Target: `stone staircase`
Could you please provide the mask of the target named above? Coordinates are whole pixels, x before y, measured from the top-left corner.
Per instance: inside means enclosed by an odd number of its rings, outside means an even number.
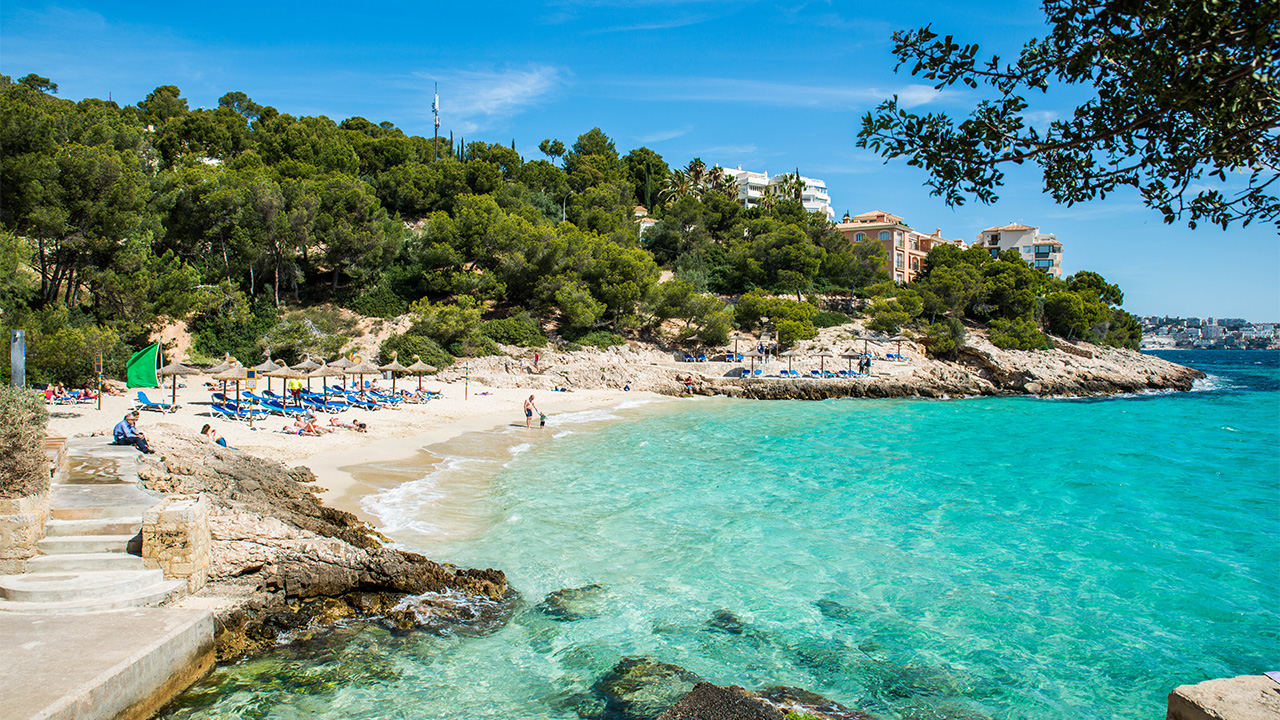
[[[24,574],[0,576],[0,612],[43,613],[98,611],[154,605],[185,595],[187,584],[184,580],[165,580],[162,570],[145,568],[141,555],[140,527],[143,513],[160,499],[136,485],[138,452],[134,447],[110,445],[110,437],[76,438],[66,443],[64,451],[67,456],[66,470],[58,474],[51,486],[49,516],[45,526],[45,537],[37,543],[39,554],[27,561]]]

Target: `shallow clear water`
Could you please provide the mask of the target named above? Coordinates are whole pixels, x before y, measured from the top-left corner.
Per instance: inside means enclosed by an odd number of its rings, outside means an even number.
[[[469,537],[450,542],[432,520],[434,503],[453,503],[436,475],[373,500],[399,540],[457,564],[502,568],[525,600],[510,625],[488,637],[391,636],[379,629],[353,628],[216,673],[182,701],[171,717],[573,718],[590,706],[590,685],[622,657],[644,656],[682,666],[718,684],[800,686],[884,718],[1161,718],[1166,694],[1177,684],[1280,668],[1280,353],[1162,353],[1212,374],[1197,392],[1082,400],[999,399],[772,402],[713,400],[669,402],[623,411],[624,419],[573,432],[555,422],[541,442],[523,446],[503,471],[466,492]],[[534,607],[548,592],[593,584],[603,586],[574,622],[559,621]]]

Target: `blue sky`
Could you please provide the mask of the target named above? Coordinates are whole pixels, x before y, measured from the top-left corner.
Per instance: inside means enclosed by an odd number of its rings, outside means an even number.
[[[921,111],[964,111],[977,93],[935,90],[904,72],[894,74],[890,32],[932,23],[935,30],[1008,57],[1028,38],[1044,33],[1043,12],[1035,2],[1009,0],[957,3],[898,0],[893,3],[636,0],[487,3],[208,3],[124,3],[46,4],[9,0],[0,7],[0,71],[15,78],[34,72],[54,79],[63,98],[109,97],[122,104],[136,103],[157,85],[177,84],[192,107],[214,106],[221,95],[234,90],[294,115],[361,116],[377,122],[388,120],[412,134],[431,135],[431,87],[439,82],[443,132],[503,144],[513,141],[526,158],[540,157],[536,146],[544,137],[571,141],[594,125],[602,128],[623,152],[645,144],[676,167],[698,156],[709,164],[780,173],[794,170],[827,181],[836,213],[884,210],[903,216],[914,228],[972,241],[983,228],[1019,221],[1057,234],[1064,245],[1064,271],[1095,270],[1125,289],[1125,308],[1138,315],[1165,314],[1280,320],[1280,244],[1274,224],[1227,230],[1166,225],[1131,192],[1075,207],[1057,206],[1042,191],[1034,168],[1010,170],[999,203],[948,208],[923,187],[924,173],[901,162],[888,163],[854,145],[860,118],[883,98],[895,93]],[[1044,119],[1067,113],[1074,104],[1070,92],[1038,99],[1033,108]]]

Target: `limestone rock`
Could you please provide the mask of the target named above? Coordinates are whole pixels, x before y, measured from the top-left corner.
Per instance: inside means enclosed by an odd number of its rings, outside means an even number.
[[[1217,679],[1175,688],[1168,697],[1167,720],[1280,720],[1280,684],[1265,675],[1247,675],[1230,678]]]
[[[390,613],[405,596],[432,595],[454,597],[450,602],[434,602],[434,612],[401,614],[401,625],[428,629],[455,628],[474,621],[482,632],[505,620],[515,599],[501,570],[459,568],[438,563],[416,554],[382,547],[381,536],[353,515],[322,505],[314,493],[313,476],[307,468],[292,468],[233,449],[211,445],[181,427],[160,424],[148,437],[157,453],[140,462],[140,482],[148,488],[171,493],[201,494],[209,500],[210,584],[199,594],[228,599],[218,618],[220,659],[230,659],[273,643],[280,633],[346,618]]]
[[[784,714],[774,707],[754,697],[738,686],[722,687],[701,681],[686,695],[659,716],[658,720],[785,720]]]
[[[594,690],[605,699],[604,716],[621,720],[648,720],[657,716],[693,689],[702,680],[697,675],[679,666],[655,661],[647,658],[624,658],[608,673],[595,684]]]

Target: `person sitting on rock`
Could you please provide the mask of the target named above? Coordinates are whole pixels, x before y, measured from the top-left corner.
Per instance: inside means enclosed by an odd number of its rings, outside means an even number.
[[[113,429],[113,445],[132,445],[138,448],[143,454],[154,454],[147,442],[144,434],[137,430],[136,423],[139,418],[137,411],[130,411]]]

